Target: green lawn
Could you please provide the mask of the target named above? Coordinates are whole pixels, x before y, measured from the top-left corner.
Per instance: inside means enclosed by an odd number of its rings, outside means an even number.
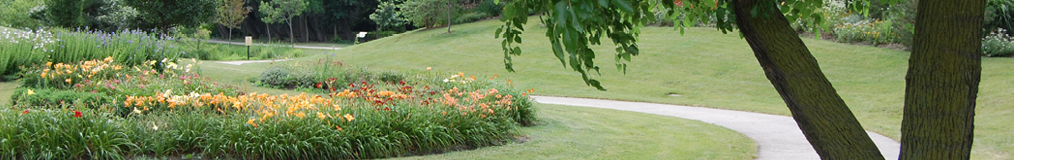
[[[522,46],[525,55],[513,58],[517,73],[505,72],[502,62],[501,39],[494,39],[494,31],[501,24],[497,20],[453,26],[452,34],[445,34],[443,29],[415,31],[369,42],[337,51],[336,59],[352,65],[394,70],[423,69],[431,66],[434,71],[457,72],[486,77],[494,75],[504,79],[511,79],[518,88],[532,88],[540,95],[598,98],[700,106],[783,115],[791,115],[783,102],[766,78],[747,44],[735,34],[723,34],[712,28],[690,28],[683,37],[671,28],[645,27],[640,37],[641,55],[635,57],[629,65],[627,75],[613,69],[612,46],[595,48],[600,55],[596,61],[604,68],[601,76],[592,76],[602,81],[608,91],[598,91],[583,84],[579,74],[563,66],[553,57],[542,27],[532,24],[528,26]],[[908,52],[867,46],[842,44],[823,40],[805,39],[806,43],[835,87],[866,128],[898,140],[900,136],[900,127]],[[1013,113],[1014,107],[1014,58],[984,58],[976,116],[976,135],[972,156],[977,159],[1011,159],[1014,155]],[[683,95],[679,97],[667,96],[670,92]],[[313,56],[302,59],[313,60],[319,57]]]

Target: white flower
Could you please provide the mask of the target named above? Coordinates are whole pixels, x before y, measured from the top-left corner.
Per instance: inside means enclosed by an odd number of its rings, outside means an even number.
[[[442,81],[446,83],[450,81],[448,79],[444,79],[444,80]]]

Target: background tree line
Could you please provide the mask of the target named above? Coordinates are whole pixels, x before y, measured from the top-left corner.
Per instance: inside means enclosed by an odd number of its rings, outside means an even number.
[[[240,39],[246,35],[252,35],[258,39],[270,38],[276,41],[290,41],[290,35],[298,42],[321,41],[352,42],[355,34],[360,31],[371,32],[381,30],[380,35],[387,35],[424,27],[428,28],[446,26],[452,22],[459,23],[471,22],[497,16],[501,11],[502,5],[495,4],[492,0],[46,0],[42,1],[26,0],[0,0],[0,5],[6,6],[0,10],[0,25],[7,27],[37,29],[43,27],[56,27],[85,30],[115,31],[126,29],[139,29],[151,32],[172,34],[177,31],[193,32],[199,28],[211,29],[213,37]],[[282,7],[282,4],[306,4],[299,8]],[[289,11],[298,12],[296,15],[275,15]],[[262,11],[262,4],[269,4],[268,12]],[[384,16],[377,16],[377,10]]]

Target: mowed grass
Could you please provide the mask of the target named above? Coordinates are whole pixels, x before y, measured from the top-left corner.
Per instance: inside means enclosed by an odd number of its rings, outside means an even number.
[[[645,27],[640,37],[641,54],[628,64],[627,74],[614,70],[613,48],[610,43],[594,49],[599,55],[596,60],[603,69],[600,75],[591,77],[601,80],[608,91],[598,91],[582,83],[580,75],[565,67],[552,55],[548,41],[544,36],[545,29],[534,23],[527,26],[522,45],[524,55],[514,58],[516,73],[505,72],[502,62],[501,39],[495,39],[494,31],[502,24],[496,20],[453,26],[453,33],[445,34],[444,28],[411,32],[364,43],[338,51],[335,58],[351,65],[394,70],[424,69],[431,66],[434,71],[458,72],[487,77],[495,75],[503,79],[511,79],[517,87],[536,89],[535,94],[544,95],[625,100],[699,106],[782,115],[791,115],[782,100],[766,78],[746,42],[735,34],[724,34],[712,28],[688,28],[684,37],[671,28]],[[823,40],[805,39],[807,45],[832,83],[865,128],[899,140],[906,72],[909,52],[866,46],[842,44]],[[1014,155],[1014,95],[1014,58],[983,58],[983,70],[976,112],[976,133],[972,156],[976,159],[1012,159]],[[315,61],[318,55],[301,59]],[[667,94],[680,94],[676,98]]]
[[[552,105],[537,105],[538,113],[541,125],[521,128],[521,133],[526,135],[524,143],[512,143],[502,146],[480,148],[473,150],[450,152],[442,154],[399,158],[400,159],[501,159],[506,156],[510,159],[727,159],[751,159],[755,157],[755,143],[737,132],[703,122],[663,116],[605,109]]]

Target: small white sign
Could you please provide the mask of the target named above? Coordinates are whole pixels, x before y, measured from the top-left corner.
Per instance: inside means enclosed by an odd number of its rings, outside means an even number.
[[[247,46],[251,46],[252,42],[252,37],[250,36],[246,36],[245,39],[245,45]]]
[[[359,32],[357,36],[360,38],[364,38],[366,36],[367,32]]]

